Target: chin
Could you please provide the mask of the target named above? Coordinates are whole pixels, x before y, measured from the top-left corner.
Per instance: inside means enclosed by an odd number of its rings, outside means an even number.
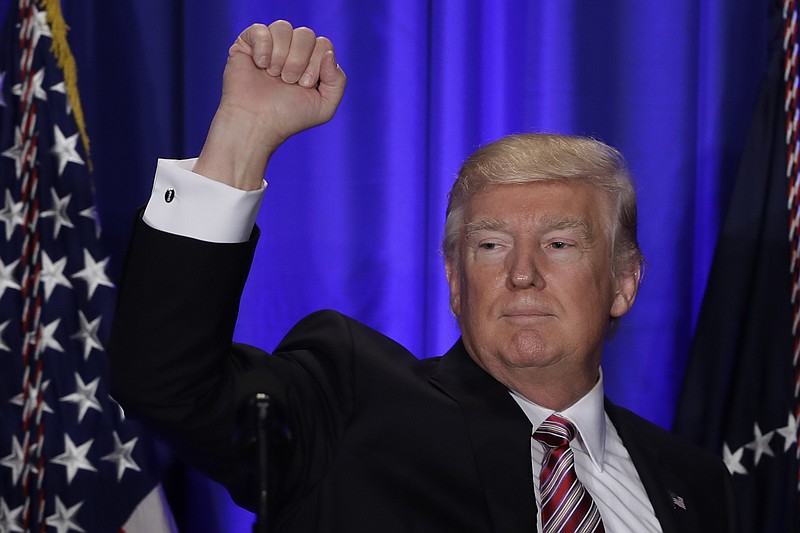
[[[548,344],[539,331],[526,329],[513,333],[510,337],[507,345],[506,354],[506,358],[510,366],[519,367],[542,366],[547,364],[552,357],[548,348]]]

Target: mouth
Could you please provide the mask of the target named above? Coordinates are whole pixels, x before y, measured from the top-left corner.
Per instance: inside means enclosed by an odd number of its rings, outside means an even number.
[[[537,309],[532,309],[530,310],[521,310],[507,311],[502,314],[502,318],[515,323],[526,323],[535,322],[556,317],[548,311]]]

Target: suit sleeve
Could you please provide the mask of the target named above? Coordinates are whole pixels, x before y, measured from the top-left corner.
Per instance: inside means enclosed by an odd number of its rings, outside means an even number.
[[[140,220],[136,224],[128,251],[108,350],[111,360],[112,392],[131,417],[140,419],[192,466],[227,487],[236,501],[247,508],[253,508],[253,461],[234,443],[243,407],[256,392],[268,392],[273,399],[293,441],[281,451],[279,469],[279,502],[287,506],[320,478],[343,432],[352,406],[352,350],[346,320],[331,313],[313,316],[296,327],[288,337],[291,349],[270,356],[257,348],[231,343],[240,300],[258,238],[257,229],[246,244],[212,244],[151,229]]]

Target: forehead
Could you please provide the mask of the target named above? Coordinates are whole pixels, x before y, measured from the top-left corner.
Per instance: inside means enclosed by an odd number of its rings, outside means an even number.
[[[612,203],[608,193],[590,185],[573,183],[553,182],[533,182],[535,183],[492,185],[475,193],[465,204],[464,221],[467,225],[482,221],[493,221],[492,224],[530,223],[535,224],[568,224],[570,220],[578,220],[591,227],[607,226],[613,218]]]

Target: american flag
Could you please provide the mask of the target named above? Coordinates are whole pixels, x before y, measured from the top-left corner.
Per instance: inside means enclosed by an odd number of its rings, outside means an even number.
[[[731,195],[728,211],[720,233],[698,321],[674,428],[678,433],[721,455],[733,478],[738,504],[739,531],[749,533],[800,532],[800,355],[800,197],[800,101],[797,90],[800,85],[800,11],[796,0],[772,0],[769,11],[775,31],[770,46],[770,58]]]
[[[0,310],[0,532],[42,531],[112,532],[137,530],[129,522],[135,509],[142,510],[142,502],[153,502],[147,514],[156,520],[138,530],[158,531],[164,516],[156,481],[147,467],[152,461],[143,438],[108,394],[106,353],[103,344],[108,332],[116,293],[107,273],[109,258],[101,249],[88,160],[88,142],[77,92],[74,60],[66,43],[66,29],[57,0],[18,0],[7,18],[0,59]]]

